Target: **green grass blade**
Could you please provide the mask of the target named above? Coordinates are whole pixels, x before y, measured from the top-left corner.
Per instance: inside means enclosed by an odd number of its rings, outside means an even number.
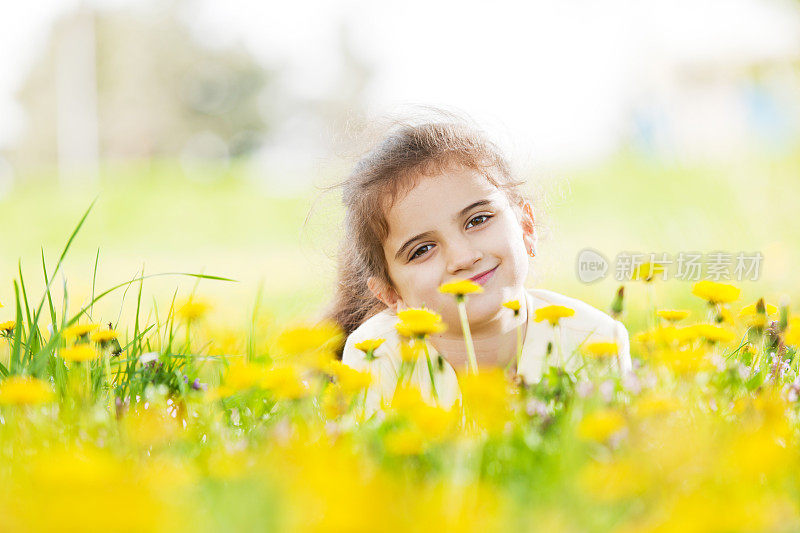
[[[171,353],[174,336],[174,324],[175,310],[174,306],[177,293],[177,288],[173,295],[167,317],[168,329],[168,341],[166,342],[167,346],[165,353]]]
[[[21,341],[23,325],[22,318],[22,313],[19,296],[19,287],[17,282],[15,279],[14,284],[16,311],[16,325],[14,331],[10,361],[10,372],[13,374],[19,373],[21,369],[21,350],[22,348]]]
[[[27,296],[24,280],[21,268],[21,259],[18,263],[18,268],[20,284],[24,301],[27,321],[29,329],[30,330],[33,326],[31,318],[30,309],[28,301]]]
[[[127,294],[131,286],[135,281],[138,270],[134,276],[133,280],[126,286],[121,299],[120,307],[117,319],[112,329],[117,329],[119,324],[124,307],[124,302]]]
[[[98,198],[95,198],[90,205],[71,234],[52,273],[45,289],[47,295],[43,295],[34,317],[34,323],[37,323],[46,298],[50,296],[50,285],[58,272],[69,249],[77,234],[81,228]]]
[[[28,336],[24,345],[28,348],[23,356],[23,363],[30,358],[32,352],[36,351],[39,345],[38,324],[34,324],[31,317],[29,304],[25,285],[21,267],[21,260],[19,260],[18,267],[20,286],[25,307],[25,316],[27,320],[28,328]]]
[[[50,285],[47,273],[45,258],[43,248],[41,248],[41,254],[43,274],[44,275],[45,285],[48,289],[47,288],[46,293],[51,319],[52,330],[54,333],[57,329],[57,319],[55,309],[49,289],[49,285]]]
[[[137,298],[137,302],[135,314],[134,335],[134,340],[139,339],[139,321],[140,315],[141,303],[143,284],[143,280],[140,280]],[[137,340],[137,345],[133,346],[131,351],[134,355],[138,355],[140,353],[141,345],[141,340]],[[142,277],[144,274],[144,263],[142,269]]]
[[[91,298],[94,299],[96,284],[96,278],[97,270],[99,259],[100,248],[98,247],[94,265],[92,283]],[[93,307],[93,303],[90,308],[89,313],[90,320],[94,320],[92,319]]]
[[[154,277],[177,275],[178,276],[198,277],[204,279],[223,281],[236,282],[236,280],[219,276],[214,276],[202,274],[171,272],[166,273],[160,273],[143,276],[116,285],[96,296],[92,300],[88,305],[84,307],[68,321],[66,320],[67,294],[66,282],[64,286],[64,304],[62,320],[62,328],[68,327],[74,324],[82,315],[86,313],[89,307],[104,297],[120,288],[128,286],[135,282]],[[60,338],[60,334],[54,334],[48,343],[40,352],[45,358],[54,348],[56,343]],[[38,374],[43,368],[44,360],[38,360],[33,362],[33,367]],[[35,359],[40,359],[37,354]],[[33,321],[36,322],[36,316]]]

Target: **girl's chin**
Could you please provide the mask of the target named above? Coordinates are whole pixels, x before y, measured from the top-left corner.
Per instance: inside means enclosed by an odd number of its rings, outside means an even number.
[[[470,324],[476,324],[494,319],[497,315],[503,311],[501,294],[486,293],[471,295],[467,296],[467,313]],[[457,305],[453,299],[449,299],[442,303],[439,312],[440,314],[449,315],[455,318],[456,322],[460,322],[459,314]],[[446,313],[442,313],[443,309],[447,309]]]

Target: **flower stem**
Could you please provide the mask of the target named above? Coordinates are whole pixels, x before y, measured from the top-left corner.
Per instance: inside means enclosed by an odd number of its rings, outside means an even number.
[[[465,299],[462,297],[457,302],[462,330],[465,340],[469,366],[469,371],[474,374],[478,374],[478,367],[473,343],[471,335],[467,316]]]
[[[556,348],[557,360],[557,366],[562,367],[564,363],[562,355],[560,330],[560,326],[556,323],[553,327],[554,337],[553,335],[554,343]]]
[[[87,398],[90,403],[92,399],[92,391],[91,368],[91,362],[87,361],[82,365],[85,366],[86,376],[86,388]]]
[[[365,388],[362,401],[362,406],[361,421],[363,421],[366,417],[366,408],[367,400],[368,388]]]
[[[435,383],[433,366],[431,361],[427,344],[423,338],[418,341],[422,343],[425,355],[431,384],[432,394],[433,398],[438,406],[438,396]]]
[[[109,354],[104,351],[103,356],[104,373],[105,383],[110,391],[112,387],[111,371]]]

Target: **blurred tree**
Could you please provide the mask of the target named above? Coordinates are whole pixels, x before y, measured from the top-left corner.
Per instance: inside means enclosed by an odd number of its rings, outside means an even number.
[[[60,18],[54,25],[48,42],[18,93],[18,99],[29,117],[27,131],[15,149],[15,158],[21,163],[53,163],[64,157],[63,146],[71,135],[82,135],[83,129],[73,125],[94,121],[95,141],[87,134],[88,142],[96,145],[95,153],[102,158],[166,157],[189,153],[201,157],[222,157],[243,155],[255,149],[269,132],[273,122],[260,101],[265,91],[273,94],[277,73],[257,63],[250,53],[239,47],[209,48],[200,43],[179,16],[176,3],[171,7],[152,12],[131,10],[101,10],[81,8]],[[77,120],[71,120],[64,136],[64,108],[80,100]],[[88,62],[93,71],[87,74],[80,67]]]

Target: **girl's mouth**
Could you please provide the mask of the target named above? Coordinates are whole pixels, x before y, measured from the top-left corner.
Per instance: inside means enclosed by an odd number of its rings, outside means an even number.
[[[495,272],[498,267],[497,266],[492,269],[469,279],[474,282],[480,285],[485,285],[493,276]]]

